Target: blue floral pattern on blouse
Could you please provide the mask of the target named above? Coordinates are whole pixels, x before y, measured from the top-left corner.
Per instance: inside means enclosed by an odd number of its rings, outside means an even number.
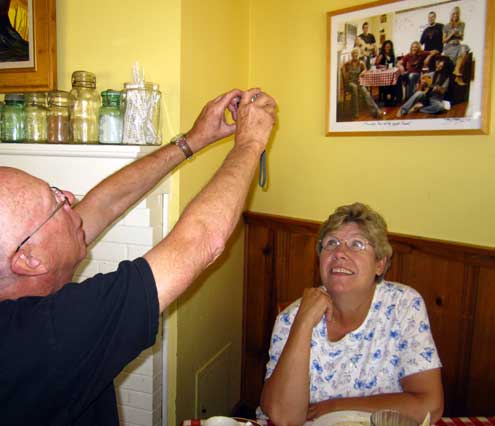
[[[310,381],[310,402],[314,403],[331,398],[346,397],[357,397],[388,393],[402,392],[400,381],[403,377],[426,370],[442,367],[431,332],[428,317],[423,299],[416,290],[402,284],[390,282],[378,283],[367,317],[360,327],[336,342],[330,342],[327,338],[327,334],[325,317],[313,328],[309,369]],[[300,303],[300,298],[283,311],[277,318],[273,331],[267,367],[266,378],[271,376],[283,350]]]

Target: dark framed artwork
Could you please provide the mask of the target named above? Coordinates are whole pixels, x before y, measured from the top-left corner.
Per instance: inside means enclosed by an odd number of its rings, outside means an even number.
[[[495,2],[488,0],[382,0],[327,13],[327,113],[326,132],[327,136],[419,134],[487,134],[489,130],[492,58]],[[341,43],[338,39],[341,32],[346,33],[346,43]]]
[[[13,92],[48,91],[56,88],[57,80],[56,41],[56,0],[0,0],[0,93]]]

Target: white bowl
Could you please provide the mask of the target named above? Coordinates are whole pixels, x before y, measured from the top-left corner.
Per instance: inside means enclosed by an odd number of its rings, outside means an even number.
[[[209,417],[205,422],[205,426],[239,426],[239,423],[234,419],[230,417],[220,416]]]

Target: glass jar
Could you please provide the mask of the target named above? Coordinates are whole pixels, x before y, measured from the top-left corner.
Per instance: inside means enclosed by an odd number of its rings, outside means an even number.
[[[69,110],[71,103],[69,92],[63,91],[54,91],[49,93],[48,98],[47,130],[47,141],[50,143],[70,143],[70,118]]]
[[[2,130],[2,124],[3,110],[5,103],[0,101],[0,143],[2,140],[2,133],[1,128]]]
[[[24,118],[25,122],[24,126],[25,130],[25,142],[47,142],[47,116],[46,97],[46,93],[30,93],[25,95]]]
[[[129,83],[125,83],[124,86],[123,100],[125,107],[123,137],[123,142],[130,144],[161,144],[161,137],[159,124],[160,114],[160,104],[161,94],[158,84],[148,83],[143,84]]]
[[[120,106],[121,102],[121,92],[112,90],[106,90],[101,93],[102,103],[99,113],[99,143],[122,143],[123,119]]]
[[[2,113],[1,140],[4,142],[21,142],[24,138],[24,94],[7,94],[5,97],[5,105]]]
[[[84,71],[75,71],[72,75],[72,89],[70,93],[72,102],[70,118],[72,141],[74,143],[98,143],[98,113],[100,106],[100,97],[96,89],[96,78],[93,73]]]

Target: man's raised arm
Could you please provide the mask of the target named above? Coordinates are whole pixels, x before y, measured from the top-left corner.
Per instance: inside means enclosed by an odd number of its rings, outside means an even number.
[[[186,158],[179,146],[167,145],[150,154],[136,161],[120,170],[104,180],[91,190],[75,208],[82,217],[87,245],[93,242],[102,231],[157,184],[164,177]],[[209,102],[204,108],[191,129],[187,134],[187,143],[193,152],[198,151],[209,144],[232,134],[236,128],[236,124],[227,124],[224,113],[227,108],[232,112],[235,120],[236,116],[235,102],[242,94],[241,90],[235,89]]]
[[[276,119],[275,101],[269,96],[254,88],[242,95],[238,113],[234,146],[225,159],[222,165],[202,191],[192,200],[173,229],[165,239],[144,256],[151,266],[157,287],[161,311],[184,291],[202,271],[212,263],[222,252],[239,219],[255,171],[261,154],[266,146]]]

